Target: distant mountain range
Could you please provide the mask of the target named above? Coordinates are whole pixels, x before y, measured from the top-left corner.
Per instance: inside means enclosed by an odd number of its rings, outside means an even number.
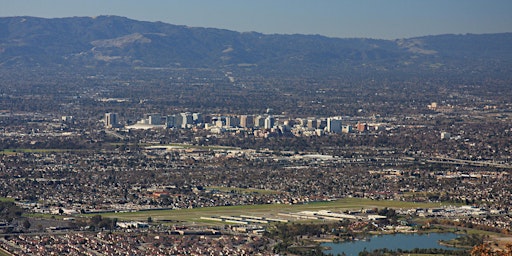
[[[317,35],[270,35],[253,32],[243,33],[219,29],[186,27],[157,22],[144,22],[116,16],[100,16],[98,17],[80,17],[49,19],[30,17],[12,17],[0,18],[0,67],[95,67],[102,66],[211,68],[248,67],[263,71],[303,72],[308,71],[314,72],[322,70],[343,71],[358,69],[389,70],[425,70],[480,69],[491,68],[506,73],[512,71],[512,33],[492,34],[440,35],[396,40],[350,39],[331,38]]]

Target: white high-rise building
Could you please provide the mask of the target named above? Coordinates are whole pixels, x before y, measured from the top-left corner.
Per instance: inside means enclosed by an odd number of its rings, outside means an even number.
[[[342,122],[341,118],[337,117],[331,117],[327,119],[327,132],[332,133],[341,133],[342,131]]]
[[[240,118],[240,126],[244,128],[252,128],[254,125],[254,117],[251,115],[241,115]]]
[[[165,117],[166,121],[165,122],[166,128],[172,128],[176,127],[176,116],[174,115],[170,115]]]
[[[229,116],[225,117],[225,125],[228,127],[235,127],[239,126],[240,122],[238,118],[239,117],[233,116]]]
[[[441,132],[441,139],[443,140],[452,138],[451,137],[451,133],[447,132]]]
[[[74,121],[74,117],[72,116],[62,116],[61,118],[62,122],[67,123],[73,123]]]
[[[184,128],[188,128],[189,125],[193,125],[193,116],[190,112],[180,113],[182,120],[181,127]]]
[[[264,128],[266,129],[270,129],[274,127],[275,121],[274,117],[272,116],[267,116],[269,117],[265,118],[264,124]]]
[[[317,127],[317,119],[314,117],[308,117],[307,122],[307,128],[310,129],[316,129]]]
[[[200,113],[194,113],[192,114],[193,118],[193,122],[196,124],[202,123],[204,122],[203,117],[204,116]]]
[[[345,133],[352,133],[353,131],[353,127],[349,125],[345,125],[347,126],[342,126],[342,132]]]
[[[149,114],[148,120],[150,125],[161,125],[162,123],[162,118],[160,114],[151,114],[150,116]]]
[[[254,122],[254,126],[260,128],[264,127],[265,123],[265,118],[263,116],[259,115],[255,117]]]
[[[118,126],[118,124],[117,113],[106,113],[105,116],[105,122],[106,128],[114,128]]]

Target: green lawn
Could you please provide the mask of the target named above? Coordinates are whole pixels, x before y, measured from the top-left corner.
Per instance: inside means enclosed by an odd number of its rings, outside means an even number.
[[[2,249],[0,249],[0,256],[9,256],[13,254],[9,254],[7,253]]]
[[[124,145],[131,146],[136,145],[140,147],[158,146],[167,147],[174,147],[186,149],[194,149],[211,150],[215,150],[222,149],[226,150],[231,149],[238,149],[234,147],[224,146],[217,146],[219,145],[211,146],[205,146],[186,144],[176,143],[166,144],[146,143],[121,143],[117,142],[115,143],[109,143],[109,145],[114,146],[120,146]]]
[[[0,197],[0,202],[13,202],[16,201],[12,198],[10,198]]]
[[[243,188],[229,187],[225,187],[211,186],[213,187],[208,187],[205,189],[210,190],[216,190],[224,192],[230,192],[232,191],[237,194],[261,194],[266,195],[277,194],[281,194],[282,192],[274,190],[255,189],[249,188],[245,189]]]
[[[55,153],[70,152],[74,151],[74,152],[83,150],[81,149],[29,149],[17,148],[15,149],[6,149],[0,150],[0,154],[5,154],[7,155],[19,153]]]
[[[438,256],[441,254],[409,254],[409,253],[406,255],[411,256]]]
[[[366,199],[348,198],[330,202],[317,202],[306,204],[290,205],[276,204],[258,205],[236,206],[212,207],[175,210],[157,210],[136,212],[124,213],[113,213],[101,214],[105,217],[117,218],[120,220],[132,220],[145,221],[149,216],[155,221],[169,221],[198,222],[207,222],[199,218],[203,217],[226,215],[231,216],[250,215],[279,218],[278,213],[294,212],[307,211],[330,210],[335,211],[351,209],[358,210],[358,209],[379,208],[389,207],[390,208],[417,208],[438,207],[442,205],[441,203],[417,203],[394,201],[378,201]]]
[[[172,144],[161,145],[157,144],[152,144],[155,146],[170,146],[186,148],[190,148],[208,150],[217,150],[221,149],[225,150],[232,149],[236,149],[235,147],[223,146],[204,146],[196,145],[184,144],[174,143]]]

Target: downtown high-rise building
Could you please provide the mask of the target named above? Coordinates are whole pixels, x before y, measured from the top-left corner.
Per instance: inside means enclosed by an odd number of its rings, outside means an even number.
[[[274,127],[275,123],[275,118],[273,116],[269,116],[265,118],[264,123],[264,128],[267,129],[272,129]]]
[[[186,113],[180,113],[180,116],[182,120],[181,124],[181,128],[187,128],[192,125],[193,125],[193,117],[192,113],[188,112],[184,112]]]
[[[118,127],[118,122],[117,113],[106,113],[105,116],[105,124],[106,128],[114,128]]]
[[[192,117],[194,124],[196,124],[203,123],[204,121],[203,115],[200,113],[194,113],[193,112]]]
[[[225,119],[225,126],[230,127],[238,127],[240,123],[240,121],[238,117],[236,116],[226,116]]]
[[[307,120],[307,128],[310,129],[316,129],[317,127],[317,119],[314,117],[309,117]]]
[[[161,125],[162,123],[162,116],[159,114],[153,113],[155,114],[150,114],[148,117],[148,123],[151,125]]]
[[[259,128],[263,128],[265,124],[265,117],[260,115],[259,115],[254,118],[254,126]]]
[[[240,126],[244,128],[250,128],[254,127],[254,116],[250,115],[241,115],[240,118]]]
[[[340,117],[329,117],[331,118],[327,118],[327,132],[332,133],[338,133],[338,134],[342,132],[342,121]]]

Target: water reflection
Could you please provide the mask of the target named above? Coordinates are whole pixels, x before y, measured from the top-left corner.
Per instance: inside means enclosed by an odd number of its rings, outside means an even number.
[[[440,245],[438,241],[443,240],[450,240],[460,236],[453,233],[429,233],[427,234],[397,234],[373,236],[361,240],[338,243],[324,243],[321,245],[331,248],[330,250],[325,250],[324,253],[330,253],[334,255],[345,253],[347,256],[356,255],[365,250],[370,252],[376,249],[382,249],[386,248],[392,250],[412,250],[416,248],[427,249],[431,248],[442,249],[456,249],[454,248]]]

